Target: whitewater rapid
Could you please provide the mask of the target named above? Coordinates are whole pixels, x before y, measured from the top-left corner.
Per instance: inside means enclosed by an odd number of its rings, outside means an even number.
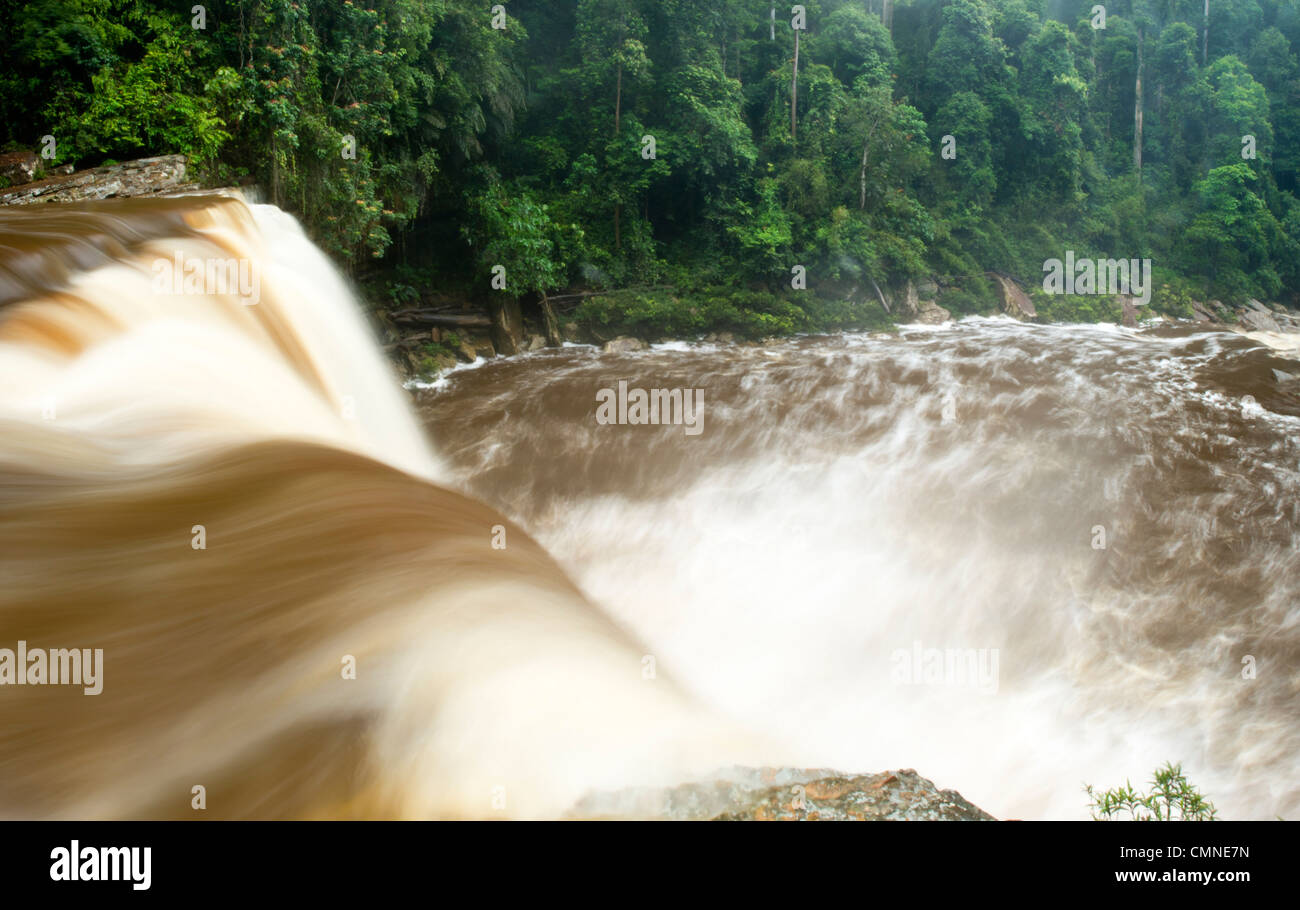
[[[789,744],[803,764],[860,772],[910,766],[1002,818],[1086,818],[1085,785],[1141,784],[1164,761],[1177,761],[1227,818],[1295,817],[1300,807],[1300,398],[1271,374],[1298,366],[1252,339],[1228,333],[1107,326],[1030,326],[1003,319],[970,319],[938,328],[906,327],[898,334],[795,339],[751,346],[675,343],[617,356],[581,346],[542,352],[452,373],[420,396],[422,411],[460,485],[523,523],[577,580],[584,592],[638,634],[658,663],[709,705]],[[704,389],[705,431],[696,438],[673,426],[602,426],[594,419],[597,392],[623,381],[644,387]],[[995,687],[899,674],[901,655],[918,649],[997,655]]]
[[[0,816],[14,818],[546,818],[562,816],[594,791],[683,783],[735,765],[829,767],[855,773],[910,767],[1002,818],[1085,817],[1084,783],[1111,787],[1174,760],[1229,819],[1300,814],[1299,404],[1287,340],[1181,328],[1038,326],[995,320],[749,345],[671,344],[614,356],[576,345],[458,369],[418,395],[419,419],[368,330],[348,284],[283,211],[214,196],[0,210],[0,648],[103,650],[97,694],[30,681],[0,690]],[[703,401],[692,427],[602,421],[597,403],[625,385]],[[155,283],[157,262],[234,258],[258,295]],[[195,786],[209,798],[197,817]]]

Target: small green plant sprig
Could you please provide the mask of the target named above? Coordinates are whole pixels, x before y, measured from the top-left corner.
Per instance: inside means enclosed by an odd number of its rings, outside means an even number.
[[[1181,764],[1168,763],[1156,770],[1148,794],[1139,794],[1127,780],[1123,787],[1098,792],[1089,784],[1084,788],[1091,801],[1089,806],[1094,820],[1178,821],[1218,821],[1217,809],[1184,776]]]

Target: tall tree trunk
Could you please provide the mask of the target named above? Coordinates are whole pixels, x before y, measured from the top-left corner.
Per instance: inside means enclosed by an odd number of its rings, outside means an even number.
[[[1138,33],[1138,39],[1137,70],[1135,86],[1135,127],[1133,157],[1135,170],[1140,180],[1142,167],[1143,119],[1143,90],[1142,81],[1143,59],[1143,29],[1139,28]]]
[[[617,68],[616,95],[615,126],[615,133],[616,137],[620,133],[621,115],[621,90],[622,68],[620,61]]]
[[[799,50],[799,29],[794,29],[795,43],[792,74],[791,105],[791,132],[792,142],[797,142],[797,85]]]
[[[1204,5],[1203,36],[1203,66],[1208,65],[1208,42],[1209,20],[1209,0],[1205,0]]]
[[[770,37],[772,41],[775,41],[775,23],[776,19],[775,12],[775,5],[772,5],[770,11]]]
[[[621,128],[621,94],[622,66],[620,61],[617,68],[615,124],[615,136],[619,135]],[[621,234],[620,230],[621,210],[621,204],[616,202],[614,213],[614,226],[616,250],[621,250]]]
[[[894,11],[894,0],[883,0],[882,7],[882,23],[892,35],[892,22]]]
[[[868,159],[869,140],[864,143],[864,147],[861,161],[860,176],[860,211],[865,209],[867,182],[866,176]]]
[[[865,209],[867,186],[867,170],[869,151],[870,145],[879,122],[878,120],[867,132],[864,142],[864,146],[861,160],[860,173],[860,211]]]

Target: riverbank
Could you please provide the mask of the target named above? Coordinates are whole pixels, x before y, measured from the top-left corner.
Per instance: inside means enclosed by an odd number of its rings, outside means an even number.
[[[812,288],[774,290],[761,282],[745,287],[711,284],[615,289],[577,288],[524,303],[499,295],[477,300],[467,291],[455,295],[429,293],[395,281],[391,270],[379,270],[356,281],[389,357],[406,380],[430,381],[459,365],[571,343],[596,345],[612,352],[633,350],[663,342],[757,342],[789,336],[843,332],[893,332],[908,324],[939,325],[968,316],[1002,315],[1032,323],[1113,323],[1134,327],[1159,322],[1241,333],[1295,357],[1300,353],[1300,311],[1250,298],[1234,303],[1197,299],[1178,280],[1152,287],[1150,304],[1142,307],[1130,296],[1047,294],[1041,287],[994,270],[967,276],[934,276],[878,286],[875,282],[812,281]],[[47,171],[37,154],[27,151],[0,155],[0,180],[11,185],[0,191],[0,205],[69,203],[202,192],[222,192],[244,196],[248,188],[205,189],[191,178],[185,156],[173,155],[111,163],[75,172],[68,166]]]
[[[626,334],[604,337],[572,320],[564,321],[565,344],[593,347],[607,354],[628,353],[666,345],[757,345],[774,343],[801,335],[829,335],[844,332],[868,334],[878,337],[892,336],[909,327],[930,327],[959,324],[967,318],[1013,318],[1004,313],[979,313],[955,318],[944,310],[944,319],[880,320],[863,327],[847,326],[827,330],[782,334],[750,335],[724,330],[677,337],[652,334],[650,338]],[[451,371],[478,366],[503,355],[496,350],[487,332],[436,330],[401,333],[384,347],[408,388],[435,388]],[[1121,325],[1135,330],[1186,329],[1224,332],[1243,336],[1276,351],[1278,356],[1300,361],[1300,315],[1279,307],[1270,313],[1262,311],[1262,305],[1253,300],[1244,320],[1228,322],[1213,318],[1184,319],[1155,313],[1140,321],[1104,320],[1089,322],[1018,320],[1027,324],[1050,325]],[[550,348],[544,335],[532,331],[524,337],[515,354],[530,354]]]

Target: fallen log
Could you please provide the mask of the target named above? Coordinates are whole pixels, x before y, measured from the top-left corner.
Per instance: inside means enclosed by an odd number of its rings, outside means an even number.
[[[872,284],[883,307],[886,313],[891,313],[891,309],[878,285],[873,278]]]
[[[487,315],[471,314],[450,314],[429,310],[420,309],[418,310],[406,310],[389,314],[392,321],[399,323],[471,328],[489,328],[492,324],[491,320]]]

